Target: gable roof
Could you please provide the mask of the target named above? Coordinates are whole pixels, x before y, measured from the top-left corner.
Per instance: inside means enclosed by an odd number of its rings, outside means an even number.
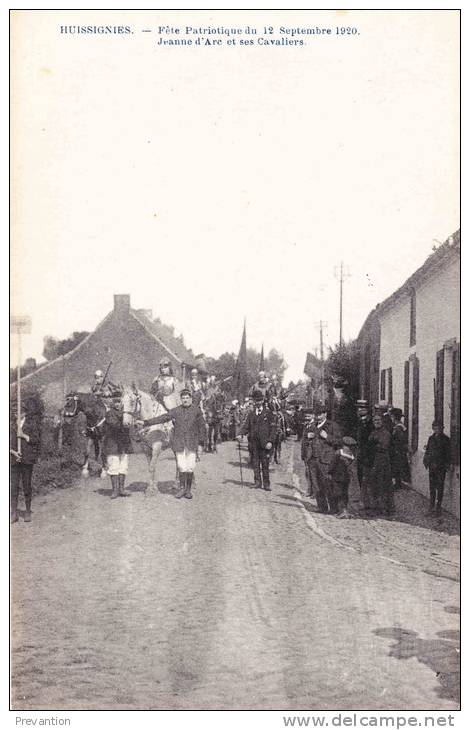
[[[374,321],[378,323],[378,317],[395,304],[404,295],[409,296],[410,292],[423,283],[429,277],[441,269],[447,262],[460,256],[460,228],[454,233],[447,240],[438,247],[433,252],[417,270],[406,280],[404,284],[382,302],[378,304],[368,315],[358,335],[358,340],[367,331]]]
[[[176,359],[180,363],[192,366],[196,365],[195,359],[191,351],[184,346],[178,339],[170,334],[167,327],[152,319],[141,311],[131,309],[130,313],[160,345],[164,347],[170,355]]]
[[[460,229],[453,234],[433,252],[417,270],[407,279],[403,285],[377,306],[375,310],[376,314],[382,314],[400,299],[404,294],[408,296],[410,292],[439,270],[450,260],[460,256]]]

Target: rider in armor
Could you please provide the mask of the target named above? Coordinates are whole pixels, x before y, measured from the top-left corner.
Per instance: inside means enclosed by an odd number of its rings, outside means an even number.
[[[180,389],[180,385],[173,373],[171,362],[167,357],[160,359],[159,368],[159,373],[153,380],[150,391],[152,395],[156,400],[164,405],[167,411],[181,404],[179,393]]]
[[[262,393],[264,401],[267,401],[270,393],[271,384],[267,375],[265,371],[260,371],[258,375],[258,380],[253,386],[250,392],[250,396],[253,398],[255,391],[259,391]]]
[[[91,387],[91,392],[97,396],[106,397],[111,397],[116,393],[117,388],[114,384],[109,381],[105,384],[105,378],[104,374],[102,370],[99,369],[94,372],[94,381]]]
[[[198,368],[192,368],[190,379],[186,386],[188,390],[190,390],[192,397],[192,402],[196,405],[202,407],[202,402],[204,398],[204,393],[203,384],[199,376]]]

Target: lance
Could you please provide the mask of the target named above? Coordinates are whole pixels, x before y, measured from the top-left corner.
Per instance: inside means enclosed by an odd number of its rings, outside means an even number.
[[[112,364],[112,359],[109,363],[104,375],[102,386],[103,387],[105,383],[109,372]]]

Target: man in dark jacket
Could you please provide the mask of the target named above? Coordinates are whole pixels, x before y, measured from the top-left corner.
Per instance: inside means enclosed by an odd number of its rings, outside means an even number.
[[[129,428],[123,424],[123,416],[121,400],[116,398],[107,408],[104,423],[102,427],[103,437],[102,451],[103,457],[106,460],[107,472],[111,479],[112,489],[111,499],[115,499],[120,496],[125,497],[130,496],[128,492],[124,489],[125,480],[128,469],[128,454],[132,452],[132,446],[130,437]]]
[[[335,500],[331,496],[331,478],[329,471],[335,456],[336,450],[341,446],[342,440],[340,429],[337,423],[328,419],[327,408],[325,404],[319,404],[316,409],[316,425],[306,434],[310,443],[307,447],[307,460],[312,464],[308,467],[314,471],[316,490],[316,498],[318,510],[323,513],[336,513],[337,507]]]
[[[276,437],[277,425],[276,415],[265,404],[265,395],[262,390],[255,389],[252,394],[254,405],[253,409],[249,412],[237,438],[241,441],[242,435],[248,435],[251,451],[255,487],[270,491],[269,461],[270,453]]]
[[[196,456],[202,454],[206,436],[206,426],[203,414],[200,406],[193,403],[192,392],[188,389],[183,389],[180,394],[181,398],[181,405],[173,408],[167,413],[143,422],[144,427],[160,424],[172,420],[174,425],[173,446],[176,456],[180,485],[180,492],[176,495],[178,499],[184,497],[188,499],[192,498],[191,490],[196,460]]]
[[[425,453],[423,461],[425,468],[429,470],[430,507],[428,514],[440,515],[444,491],[446,472],[450,467],[451,463],[451,445],[450,438],[444,434],[442,426],[439,422],[435,421],[432,425],[433,434],[429,438],[425,449]]]
[[[22,484],[26,509],[24,517],[24,522],[31,522],[32,480],[33,468],[39,456],[41,436],[40,424],[41,418],[34,398],[29,398],[25,403],[24,410],[21,417],[19,430],[17,426],[15,414],[11,413],[10,424],[10,464],[11,486],[11,523],[18,522],[18,499],[20,484]]]

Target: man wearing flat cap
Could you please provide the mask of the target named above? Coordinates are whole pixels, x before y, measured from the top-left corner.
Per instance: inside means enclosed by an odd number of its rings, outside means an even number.
[[[243,435],[248,435],[251,451],[255,487],[271,492],[269,470],[269,457],[276,437],[277,427],[277,420],[275,414],[265,405],[265,395],[262,391],[255,388],[252,392],[254,404],[252,410],[248,412],[246,419],[241,428],[237,437],[240,441]]]
[[[181,400],[181,405],[171,409],[166,413],[154,418],[143,421],[144,428],[150,426],[172,421],[174,426],[173,445],[176,457],[179,476],[180,488],[177,498],[184,497],[188,499],[192,498],[191,490],[196,461],[196,457],[202,454],[206,433],[206,428],[203,414],[199,406],[193,403],[192,394],[189,389],[183,389],[180,394]]]

